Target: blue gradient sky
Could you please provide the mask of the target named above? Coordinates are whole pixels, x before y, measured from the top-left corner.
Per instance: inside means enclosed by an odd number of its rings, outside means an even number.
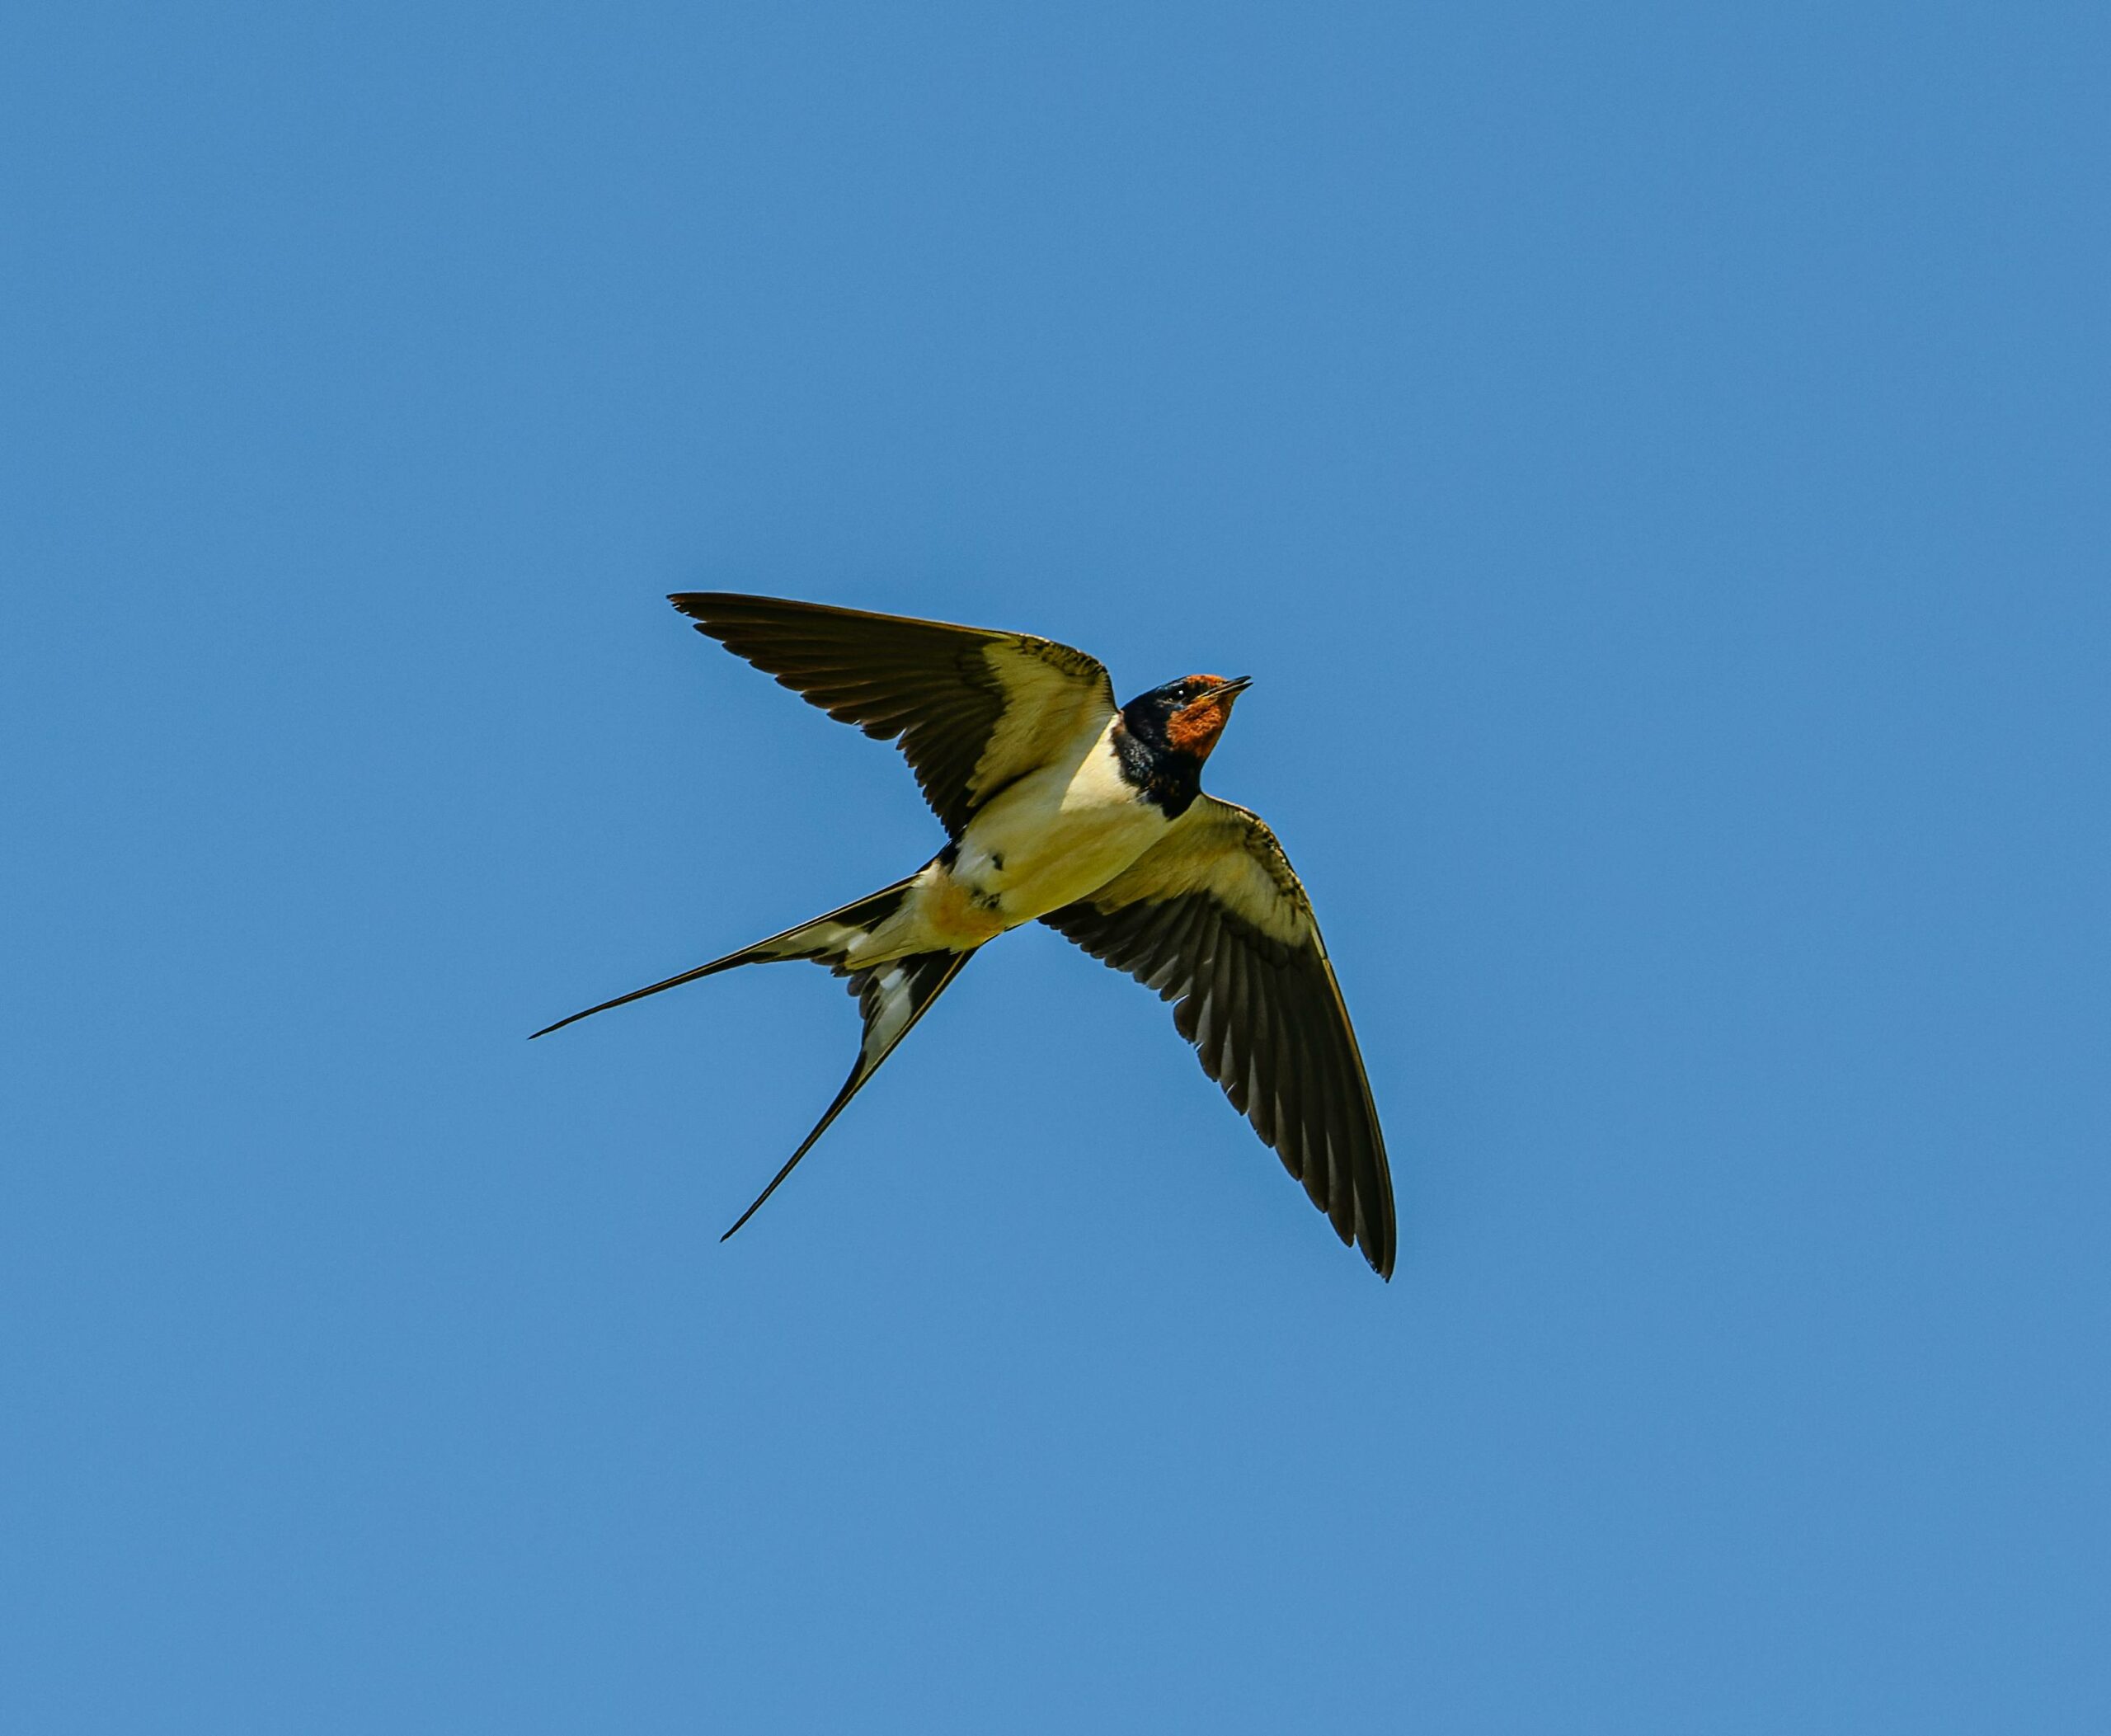
[[[2111,1004],[2108,15],[2079,5],[1279,7],[31,6],[11,12],[0,63],[0,525],[6,1089],[0,1096],[0,1723],[19,1731],[2098,1731],[2109,1726]],[[1403,1225],[1398,1280],[1375,1282],[1203,1078],[1156,1001],[1039,930],[992,948],[740,1238],[715,1240],[829,1099],[853,1051],[855,1013],[819,972],[742,972],[526,1044],[537,1025],[867,891],[922,861],[939,837],[899,763],[690,633],[663,592],[745,588],[1041,631],[1103,656],[1125,695],[1196,667],[1256,675],[1211,780],[1273,821],[1319,901],[1389,1127]]]

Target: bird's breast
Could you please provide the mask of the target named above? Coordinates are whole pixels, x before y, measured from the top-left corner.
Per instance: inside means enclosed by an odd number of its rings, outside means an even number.
[[[1086,896],[1126,868],[1166,831],[1167,817],[1123,779],[1108,733],[1102,732],[1079,755],[1019,779],[976,816],[957,842],[948,876],[1012,927]]]

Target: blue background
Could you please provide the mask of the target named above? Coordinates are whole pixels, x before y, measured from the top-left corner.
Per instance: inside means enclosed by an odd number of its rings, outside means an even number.
[[[2100,6],[1497,4],[1462,7],[29,5],[4,26],[4,298],[5,1200],[0,1202],[0,1721],[16,1730],[2099,1730],[2111,1726],[2107,922],[2111,24]],[[715,1241],[828,1099],[853,1050],[854,1011],[818,972],[741,972],[527,1044],[535,1026],[863,893],[921,862],[940,836],[900,764],[689,632],[663,592],[750,589],[1037,631],[1093,650],[1126,694],[1195,668],[1256,675],[1211,779],[1272,820],[1319,901],[1387,1120],[1403,1222],[1399,1278],[1375,1282],[1204,1079],[1152,998],[1038,929],[992,948],[743,1235]]]

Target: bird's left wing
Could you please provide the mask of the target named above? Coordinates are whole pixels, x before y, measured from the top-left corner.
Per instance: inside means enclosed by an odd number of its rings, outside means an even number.
[[[956,840],[980,807],[1008,783],[1050,760],[1086,727],[1103,728],[1117,708],[1105,666],[1080,651],[1037,637],[778,599],[724,593],[684,593],[669,599],[705,633],[840,721],[855,724],[878,740],[900,738],[900,746],[933,810]]]
[[[1271,830],[1248,810],[1203,795],[1159,844],[1098,892],[1041,919],[1093,954],[1173,1001],[1176,1028],[1197,1047],[1202,1066],[1296,1177],[1346,1244],[1353,1240],[1380,1276],[1390,1277],[1397,1240],[1392,1188],[1381,1129],[1351,1023],[1305,892]]]

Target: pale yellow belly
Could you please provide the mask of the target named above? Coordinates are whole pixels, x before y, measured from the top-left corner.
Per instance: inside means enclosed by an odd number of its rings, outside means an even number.
[[[1121,873],[1164,835],[1168,823],[1160,809],[1137,801],[1119,774],[1104,736],[1073,763],[1033,774],[1007,790],[974,819],[958,842],[949,864],[934,863],[926,870],[912,899],[916,924],[938,944],[958,948],[980,944],[999,934],[1083,898]]]

